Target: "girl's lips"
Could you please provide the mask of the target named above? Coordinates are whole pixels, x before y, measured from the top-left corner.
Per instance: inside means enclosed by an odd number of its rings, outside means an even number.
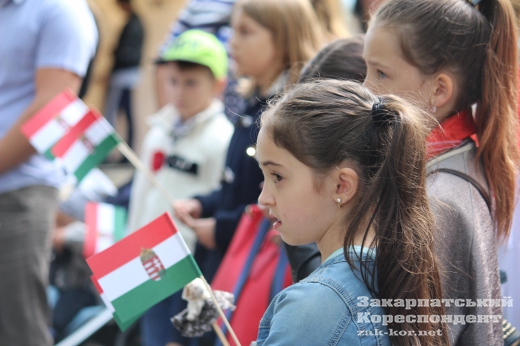
[[[277,218],[273,225],[273,228],[276,229],[282,225],[282,222],[279,220]]]

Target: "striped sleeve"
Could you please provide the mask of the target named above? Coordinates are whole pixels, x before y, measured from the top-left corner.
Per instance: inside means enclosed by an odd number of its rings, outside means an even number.
[[[159,53],[162,53],[167,43],[173,38],[190,29],[200,29],[216,35],[222,41],[227,41],[227,35],[220,35],[221,28],[225,27],[229,27],[230,20],[234,4],[237,0],[191,0],[185,8],[181,12],[178,19],[173,24],[171,30],[166,40],[160,48]]]

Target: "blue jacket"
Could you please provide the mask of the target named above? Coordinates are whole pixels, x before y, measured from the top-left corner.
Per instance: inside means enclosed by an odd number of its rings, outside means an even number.
[[[230,143],[225,164],[225,171],[222,177],[221,188],[206,196],[195,196],[202,204],[202,217],[212,217],[216,218],[215,237],[217,249],[210,251],[198,245],[195,253],[195,257],[208,281],[212,279],[230,243],[242,214],[247,205],[257,203],[261,190],[260,185],[263,180],[263,175],[255,158],[247,154],[246,150],[251,147],[256,147],[257,136],[259,129],[257,125],[259,117],[266,104],[265,100],[260,100],[253,96],[242,115],[237,121]]]
[[[276,296],[269,306],[260,323],[257,346],[286,345],[366,345],[390,345],[387,327],[375,322],[369,316],[379,315],[381,321],[385,311],[380,307],[372,307],[368,304],[361,303],[360,297],[372,298],[358,270],[354,273],[346,261],[343,252],[331,256],[307,278],[287,288]],[[368,260],[369,266],[375,265],[370,250],[364,248],[363,258]],[[350,249],[351,258],[356,259],[354,249]],[[353,260],[354,264],[359,268],[359,261]]]

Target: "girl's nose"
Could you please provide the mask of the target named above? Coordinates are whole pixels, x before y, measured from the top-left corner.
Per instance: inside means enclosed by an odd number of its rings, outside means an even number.
[[[270,206],[274,205],[274,199],[269,194],[266,190],[265,185],[265,183],[262,187],[262,190],[260,195],[258,199],[258,203],[264,206]]]

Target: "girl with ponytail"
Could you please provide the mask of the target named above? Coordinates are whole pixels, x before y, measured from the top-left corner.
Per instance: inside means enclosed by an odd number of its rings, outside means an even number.
[[[257,146],[257,157],[265,179],[259,203],[268,208],[284,241],[290,245],[317,244],[324,261],[309,277],[284,290],[273,299],[260,324],[257,345],[442,345],[447,344],[447,332],[441,317],[445,312],[440,304],[416,304],[412,307],[397,303],[440,300],[442,294],[439,274],[433,249],[434,222],[428,204],[425,185],[425,136],[427,132],[420,120],[425,117],[420,111],[396,96],[377,97],[355,82],[329,80],[298,84],[262,114]],[[390,304],[373,304],[373,299],[387,299]]]
[[[413,100],[434,115],[435,121],[427,120],[431,132],[427,139],[428,173],[428,190],[438,228],[436,242],[439,258],[446,272],[443,278],[444,298],[468,301],[464,304],[446,306],[448,315],[475,315],[484,317],[479,323],[450,324],[451,343],[461,345],[503,345],[501,320],[485,317],[502,315],[500,304],[474,304],[479,299],[501,299],[496,250],[496,240],[506,240],[509,235],[515,201],[515,179],[519,162],[517,142],[517,87],[518,65],[517,39],[514,13],[509,0],[391,0],[381,6],[372,19],[367,32],[364,55],[367,65],[365,85],[377,93],[392,93]]]

